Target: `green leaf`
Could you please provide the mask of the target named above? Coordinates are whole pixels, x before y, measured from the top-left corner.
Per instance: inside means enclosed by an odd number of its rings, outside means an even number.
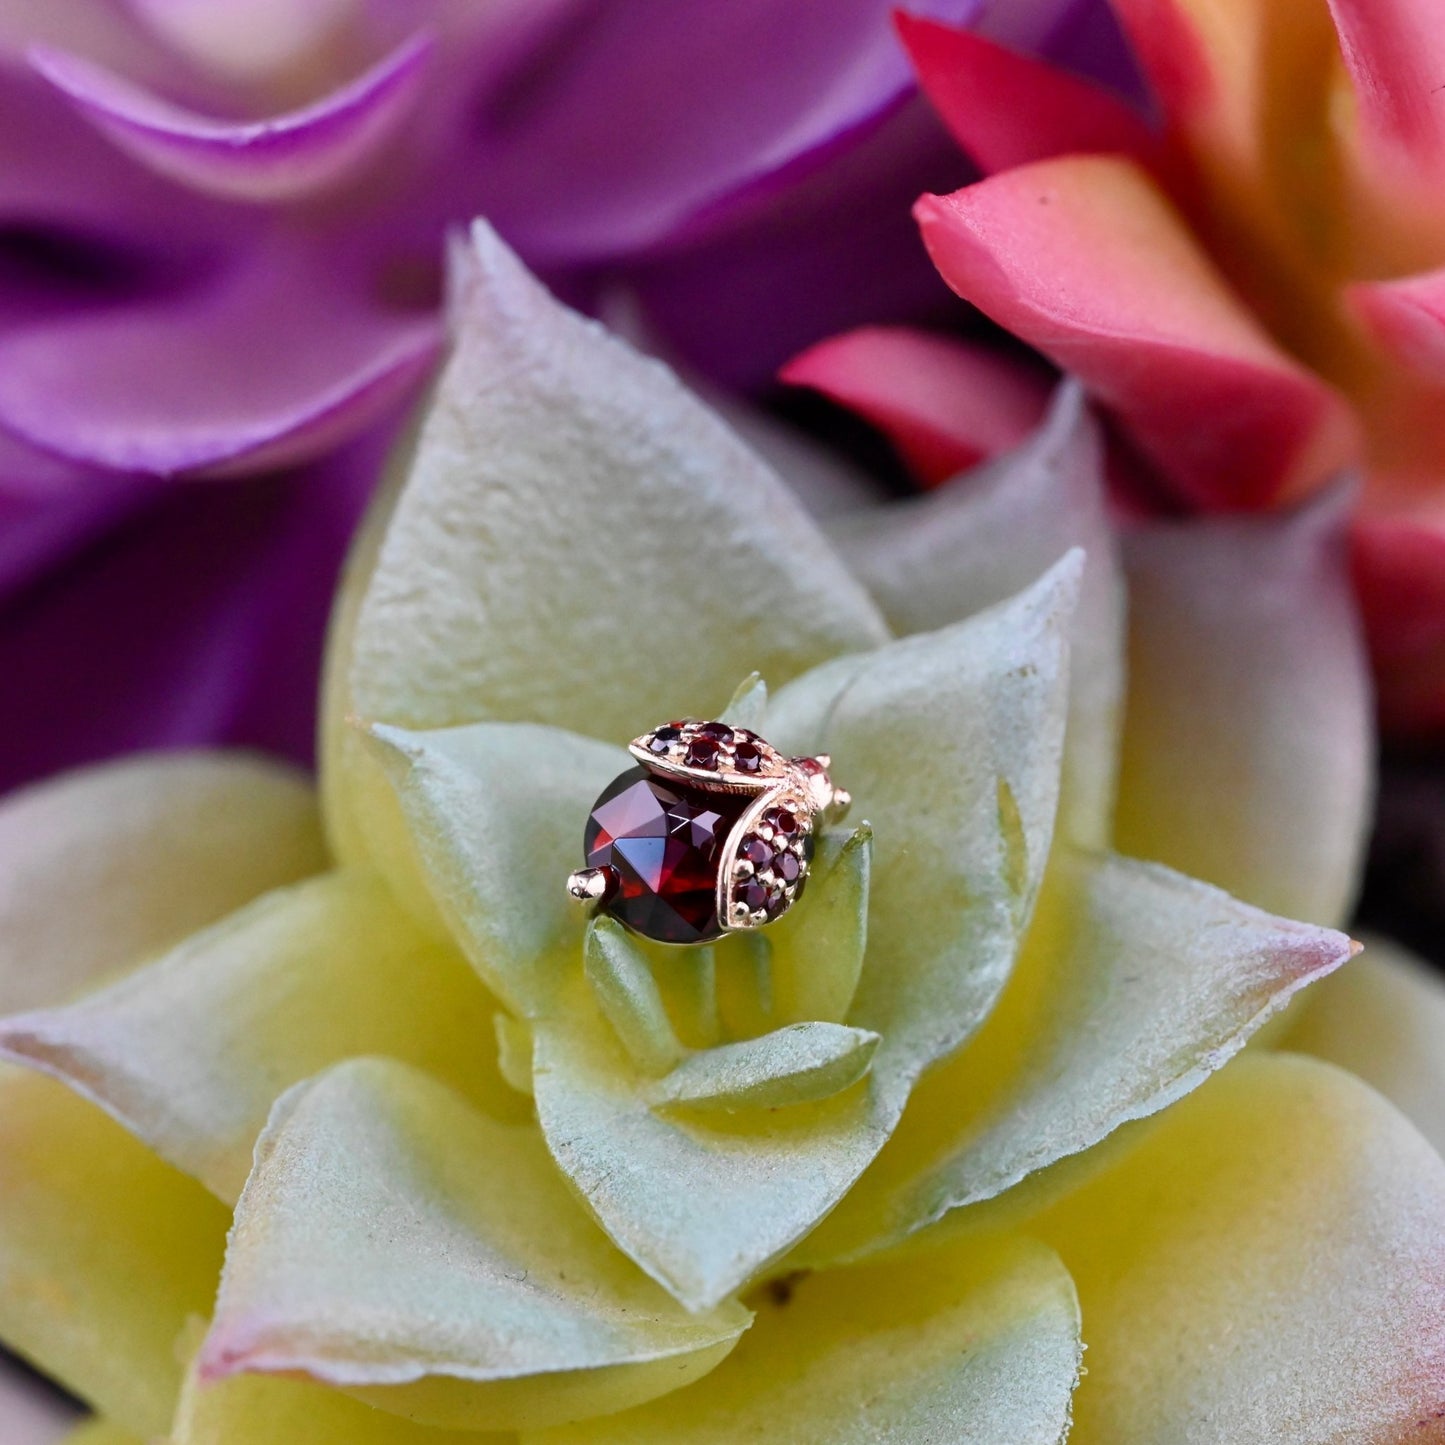
[[[92,1419],[80,1425],[61,1440],[59,1445],[147,1445],[140,1437],[104,1420]]]
[[[266,891],[323,869],[327,865],[313,793],[301,773],[257,758],[197,752],[132,758],[78,771],[13,793],[0,804],[0,1013],[58,1003],[107,973],[137,964]]]
[[[906,634],[942,627],[1010,596],[1075,547],[1083,547],[1087,556],[1071,631],[1072,665],[1061,831],[1079,846],[1102,847],[1110,840],[1125,685],[1125,590],[1104,481],[1102,443],[1078,385],[1069,381],[1059,389],[1046,421],[1021,447],[924,496],[853,512],[832,530],[833,539],[856,574],[868,585],[895,631]]]
[[[224,1244],[229,1212],[197,1183],[166,1165],[117,1123],[59,1082],[29,1071],[0,1064],[0,1339],[123,1428],[146,1440],[165,1436],[182,1376],[175,1345],[189,1318],[209,1311]]]
[[[1346,498],[1333,493],[1289,515],[1220,517],[1150,525],[1131,534],[1126,552],[1131,601],[1130,686],[1115,847],[1166,864],[1278,913],[1334,926],[1349,915],[1372,812],[1375,737],[1372,683],[1350,571]]]
[[[779,1022],[840,1021],[847,1017],[861,975],[867,940],[867,919],[871,869],[872,829],[866,823],[849,833],[836,830],[821,835],[806,894],[768,933],[771,952],[772,1014]]]
[[[385,1060],[361,1060],[342,1065],[283,1096],[257,1148],[257,1164],[237,1208],[215,1318],[196,1367],[204,1381],[251,1373],[299,1376],[334,1386],[409,1419],[450,1429],[502,1429],[555,1422],[616,1410],[680,1387],[717,1365],[751,1318],[734,1303],[706,1315],[689,1315],[624,1259],[579,1209],[531,1125],[506,1125],[476,1113],[456,1094],[412,1068]]]
[[[1383,938],[1366,937],[1363,955],[1310,991],[1290,1014],[1291,1026],[1279,1042],[1283,1048],[1315,1055],[1348,1070],[1388,1098],[1445,1155],[1445,1056],[1440,1045],[1445,1036],[1445,982],[1436,968]]]
[[[299,1379],[246,1375],[203,1383],[192,1372],[187,1379],[166,1445],[517,1445],[513,1432],[440,1430],[374,1407],[339,1391]]]
[[[492,1002],[457,953],[419,933],[373,875],[341,871],[272,893],[187,941],[154,963],[68,1006],[0,1020],[0,1051],[57,1075],[111,1113],[172,1164],[196,1177],[226,1203],[234,1202],[250,1169],[254,1145],[276,1098],[295,1082],[356,1053],[390,1053],[437,1072],[479,1100],[502,1112],[517,1105],[497,1073],[490,1042]]]
[[[686,1051],[676,1036],[648,958],[619,924],[603,914],[590,924],[584,947],[584,968],[596,1001],[637,1067],[647,1073],[662,1075],[678,1063]]]
[[[369,720],[422,730],[488,719],[545,723],[620,742],[671,715],[720,708],[734,682],[754,669],[783,680],[840,651],[875,645],[887,635],[876,608],[772,471],[664,367],[556,302],[484,223],[478,222],[453,252],[452,327],[456,340],[360,604],[346,667],[351,705]],[[659,646],[659,637],[705,637],[706,646]]]
[[[1049,849],[1067,698],[1067,629],[1080,560],[1074,556],[1012,602],[956,626],[823,667],[781,690],[769,726],[795,753],[833,751],[838,780],[856,788],[858,809],[876,828],[866,956],[847,1025],[881,1036],[865,1087],[817,1104],[717,1120],[651,1108],[650,1081],[636,1073],[612,1030],[577,1008],[536,1031],[535,1098],[548,1146],[620,1248],[691,1307],[706,1307],[734,1292],[803,1238],[847,1193],[892,1132],[921,1070],[954,1051],[989,1013],[1011,970]],[[845,954],[839,981],[850,966],[862,909],[844,904],[836,935]],[[811,894],[798,907],[798,930],[806,930]]]
[[[427,887],[450,931],[488,986],[518,1015],[535,1018],[550,1011],[563,978],[575,968],[582,941],[583,913],[565,891],[568,874],[583,863],[582,842],[587,811],[610,780],[633,763],[625,749],[557,729],[523,724],[480,724],[420,733],[378,726],[373,735],[404,812]]]
[[[825,1442],[829,1445],[872,1445],[884,1441],[945,1441],[952,1445],[1060,1445],[1068,1429],[1070,1403],[1081,1359],[1078,1304],[1068,1274],[1050,1251],[1031,1241],[1015,1239],[931,1254],[924,1260],[781,1281],[759,1297],[757,1322],[731,1358],[698,1385],[625,1413],[526,1436],[524,1445],[731,1445],[742,1440]]]
[[[1154,865],[1112,856],[1060,859],[1014,982],[969,1050],[923,1083],[902,1125],[874,1169],[806,1246],[809,1260],[876,1251],[959,1211],[953,1223],[967,1227],[971,1212],[1028,1178],[1092,1149],[1127,1123],[1159,1112],[1199,1086],[1301,989],[1351,958],[1355,946],[1341,933],[1272,917],[1202,883]],[[1008,1218],[1038,1207],[1048,1190],[1018,1201]]]
[[[759,1037],[694,1053],[657,1082],[650,1093],[655,1104],[732,1111],[754,1108],[771,1109],[826,1099],[858,1082],[866,1073],[879,1040],[876,1034],[826,1022],[793,1024]]]
[[[1089,1346],[1087,1378],[1078,1392],[1072,1445],[1158,1445],[1162,1441],[1214,1441],[1237,1445],[1310,1445],[1437,1439],[1445,1390],[1445,1165],[1419,1134],[1378,1095],[1342,1071],[1303,1057],[1246,1053],[1196,1093],[1162,1115],[1123,1161],[1031,1225],[1058,1250],[1077,1280]]]
[[[754,672],[739,685],[719,719],[734,727],[745,728],[761,733],[765,731],[768,689],[760,673]]]
[[[864,657],[830,663],[779,691],[770,712],[777,743],[794,753],[832,753],[834,778],[854,793],[854,810],[873,825],[874,837],[866,958],[848,1022],[883,1036],[873,1069],[887,1097],[904,1097],[921,1070],[956,1051],[984,1020],[1007,980],[1048,859],[1058,793],[1067,702],[1068,636],[1083,558],[1074,552],[1021,595],[949,628],[909,637]]]
[[[728,1297],[810,1230],[848,1189],[887,1137],[871,1087],[814,1104],[728,1116],[652,1108],[652,1080],[635,1072],[617,1036],[602,1019],[575,1015],[564,1024],[546,1021],[537,1027],[534,1086],[539,1120],[549,1148],[618,1246],[690,1309],[705,1309]]]

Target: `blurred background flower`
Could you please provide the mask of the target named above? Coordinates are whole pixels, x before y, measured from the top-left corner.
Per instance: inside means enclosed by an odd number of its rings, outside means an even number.
[[[880,319],[927,319],[947,300],[907,218],[913,197],[966,179],[965,165],[918,97],[884,3],[679,5],[673,0],[489,0],[0,0],[0,666],[13,683],[0,788],[60,766],[142,746],[229,740],[309,758],[320,639],[339,561],[400,412],[429,374],[440,340],[438,310],[444,232],[474,214],[487,214],[562,295],[586,306],[625,286],[657,341],[717,383],[755,393],[787,355],[830,331]],[[1126,85],[1130,63],[1106,10],[1090,0],[936,0],[925,11]]]
[[[1396,735],[1437,736],[1445,723],[1445,500],[1445,109],[1438,102],[1445,61],[1445,26],[1434,0],[1310,0],[1284,5],[1257,0],[1221,7],[1203,0],[1112,0],[1166,123],[1158,129],[1112,91],[959,28],[910,17],[901,26],[923,86],[960,144],[988,178],[947,196],[924,196],[916,209],[925,242],[949,285],[993,320],[1083,380],[1119,427],[1118,478],[1153,509],[1253,510],[1296,501],[1347,468],[1363,469],[1354,533],[1355,569],[1368,621],[1384,721]],[[1013,362],[995,376],[974,351],[953,355],[936,340],[863,334],[807,358],[791,372],[888,425],[911,463],[931,481],[1007,441],[1039,406],[1043,382]],[[872,378],[883,361],[892,376],[881,388]]]

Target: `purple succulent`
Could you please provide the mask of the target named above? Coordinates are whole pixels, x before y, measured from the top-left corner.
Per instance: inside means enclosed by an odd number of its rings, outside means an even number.
[[[949,190],[963,180],[957,154],[917,97],[884,0],[728,0],[23,0],[0,0],[0,663],[11,697],[0,785],[131,747],[237,740],[307,757],[320,636],[340,559],[398,418],[427,376],[442,343],[438,305],[444,234],[459,221],[485,213],[567,299],[594,307],[624,289],[657,342],[722,385],[754,390],[801,345],[853,324],[924,317],[947,297],[916,241],[908,206],[920,190]],[[1116,78],[1128,65],[1102,5],[1072,0],[933,0],[919,9]]]

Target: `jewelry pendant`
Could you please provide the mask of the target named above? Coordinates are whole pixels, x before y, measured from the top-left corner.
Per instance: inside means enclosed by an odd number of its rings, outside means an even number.
[[[600,907],[636,933],[669,944],[699,944],[731,931],[755,930],[779,919],[802,894],[813,855],[816,830],[825,816],[841,817],[851,798],[831,782],[828,756],[788,759],[751,731],[713,720],[665,723],[631,742],[629,750],[639,763],[610,782],[591,809],[584,833],[585,868],[569,875],[568,892],[580,902]]]

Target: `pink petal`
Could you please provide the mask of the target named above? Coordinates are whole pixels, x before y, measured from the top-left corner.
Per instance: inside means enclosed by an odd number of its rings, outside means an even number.
[[[1152,170],[1159,158],[1159,144],[1138,113],[1102,87],[1035,58],[1021,54],[970,32],[900,13],[896,23],[923,90],[956,140],[983,171],[992,172],[1063,154],[1092,152],[1129,154]]]
[[[1171,119],[1193,118],[1209,108],[1217,97],[1216,77],[1212,65],[1212,57],[1193,13],[1193,0],[1110,0],[1110,5],[1125,32],[1156,96],[1160,98]]]
[[[1022,166],[945,197],[924,196],[915,210],[928,250],[951,288],[1080,378],[1122,421],[1138,445],[1185,498],[1218,506],[1257,506],[1308,491],[1356,453],[1354,417],[1335,390],[1280,351],[1219,276],[1166,198],[1138,167],[1120,158],[1074,157]]]
[[[0,337],[0,422],[32,445],[73,461],[118,471],[219,474],[276,467],[315,457],[363,429],[418,385],[438,352],[441,328],[429,313],[389,312],[367,301],[345,261],[286,237],[257,245],[225,269],[172,292],[15,327]]]
[[[1445,170],[1445,54],[1445,28],[1438,0],[1329,0],[1345,61],[1354,82],[1358,121],[1365,139],[1379,161],[1401,161],[1438,182]]]
[[[1445,268],[1391,281],[1361,282],[1349,287],[1346,292],[1347,304],[1376,340],[1403,364],[1436,380],[1445,379]]]
[[[208,194],[255,202],[286,200],[336,184],[371,159],[402,123],[418,96],[434,50],[433,39],[419,33],[361,76],[304,109],[255,122],[221,121],[187,110],[78,55],[41,46],[29,52],[33,66],[121,149],[161,175]]]
[[[913,470],[927,485],[942,482],[983,460],[1021,444],[1041,422],[1048,405],[1051,381],[1043,370],[987,348],[917,330],[882,326],[864,328],[821,342],[785,365],[779,376],[789,384],[810,387],[867,419],[887,435]]]

